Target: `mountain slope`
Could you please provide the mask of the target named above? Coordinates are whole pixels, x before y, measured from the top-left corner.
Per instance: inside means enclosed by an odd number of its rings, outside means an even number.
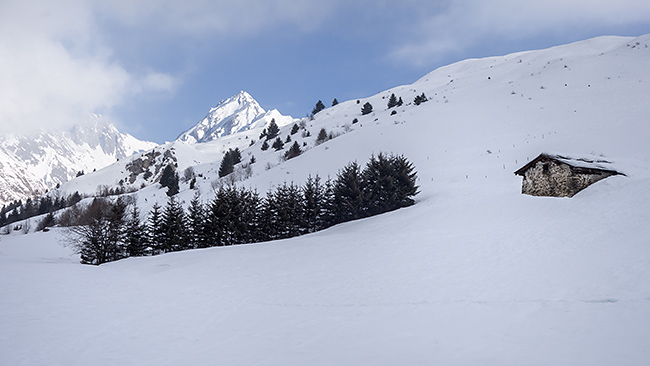
[[[209,113],[199,122],[193,127],[179,136],[176,140],[188,143],[202,143],[211,141],[229,135],[253,129],[261,129],[267,125],[274,119],[279,126],[283,126],[293,122],[294,118],[287,116],[282,116],[277,110],[265,111],[250,94],[242,91],[236,95],[220,102],[216,107],[210,109]]]
[[[325,109],[291,138],[307,150],[299,157],[281,162],[282,151],[260,150],[261,140],[242,150],[243,157],[257,156],[251,177],[239,183],[263,191],[286,180],[301,183],[310,174],[334,177],[338,169],[353,159],[362,164],[380,151],[404,154],[417,167],[420,189],[416,206],[338,226],[317,233],[271,243],[207,249],[119,261],[96,267],[78,265],[78,258],[57,244],[58,232],[2,237],[0,250],[0,306],[0,323],[10,336],[0,337],[0,364],[87,364],[140,364],[335,365],[346,364],[379,365],[645,365],[650,357],[650,330],[643,321],[650,312],[649,186],[650,182],[649,107],[645,100],[650,93],[650,35],[637,38],[604,37],[554,48],[457,63],[434,71],[415,83]],[[521,179],[512,173],[544,150],[580,157],[603,156],[627,176],[610,177],[567,199],[520,195]],[[198,182],[202,200],[210,200],[215,161],[194,166],[207,178]],[[136,193],[141,208],[168,199],[154,184]],[[404,106],[389,110],[385,107],[391,92],[404,99]],[[198,148],[180,143],[195,150],[175,151],[180,168]],[[314,138],[322,127],[337,137],[317,145]],[[184,185],[177,199],[187,202],[196,193]],[[430,100],[416,107],[411,101],[423,91]],[[361,106],[369,101],[375,112],[361,117]],[[289,134],[289,125],[281,130],[282,140]],[[245,143],[233,134],[232,143]]]
[[[0,137],[0,167],[3,173],[0,179],[0,205],[15,200],[28,198],[52,188],[73,178],[80,172],[88,172],[105,167],[136,152],[154,147],[155,143],[138,140],[130,135],[121,133],[111,124],[105,121],[99,116],[95,116],[86,125],[78,125],[65,132],[55,133],[40,132],[33,135],[18,136],[12,135]]]

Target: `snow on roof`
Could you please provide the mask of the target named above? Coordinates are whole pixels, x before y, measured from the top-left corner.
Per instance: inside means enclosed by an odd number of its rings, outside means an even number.
[[[513,173],[517,175],[523,175],[525,171],[536,164],[540,160],[548,159],[558,161],[573,167],[592,170],[614,172],[614,173],[624,175],[623,173],[616,171],[610,161],[595,157],[591,158],[586,158],[582,157],[578,158],[557,154],[543,152],[537,157]]]

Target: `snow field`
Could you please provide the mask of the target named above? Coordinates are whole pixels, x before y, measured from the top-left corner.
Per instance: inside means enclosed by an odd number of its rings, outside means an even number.
[[[322,126],[338,132],[356,116],[359,120],[348,132],[280,165],[274,152],[261,153],[257,144],[252,147],[259,164],[275,163],[269,171],[256,167],[254,176],[241,183],[262,193],[286,180],[302,184],[310,173],[327,178],[352,159],[364,164],[372,153],[391,152],[405,155],[417,168],[420,188],[416,206],[337,226],[318,233],[276,242],[188,251],[144,258],[132,258],[96,267],[78,265],[78,258],[58,244],[62,231],[0,237],[0,338],[0,364],[52,365],[119,364],[156,365],[396,365],[646,365],[650,357],[650,331],[646,325],[650,310],[650,213],[648,124],[648,106],[638,100],[650,90],[647,50],[626,46],[633,40],[607,37],[541,51],[464,62],[435,71],[414,84],[322,111],[311,124],[312,137]],[[570,199],[521,196],[519,179],[512,172],[543,151],[592,156],[603,155],[628,176],[615,176],[597,183]],[[394,117],[384,110],[391,91],[409,101],[424,90],[430,100],[419,106],[403,106]],[[138,194],[138,202],[150,204],[165,193],[150,186]],[[375,107],[374,115],[358,116],[366,99]],[[194,193],[186,189],[179,197],[188,203]],[[200,188],[208,200],[209,179]]]

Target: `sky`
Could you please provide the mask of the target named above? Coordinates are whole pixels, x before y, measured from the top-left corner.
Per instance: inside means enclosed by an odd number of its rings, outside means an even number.
[[[646,0],[439,0],[330,0],[326,2],[307,0],[185,0],[115,0],[109,1],[87,0],[0,0],[0,134],[29,132],[44,129],[62,130],[89,119],[89,114],[100,114],[123,131],[141,139],[160,143],[170,141],[202,119],[213,106],[242,90],[248,91],[266,110],[277,109],[283,114],[299,118],[308,115],[319,99],[328,107],[335,97],[340,101],[366,97],[396,86],[412,83],[434,69],[464,59],[503,55],[514,52],[544,48],[604,35],[637,36],[650,33],[650,2]]]

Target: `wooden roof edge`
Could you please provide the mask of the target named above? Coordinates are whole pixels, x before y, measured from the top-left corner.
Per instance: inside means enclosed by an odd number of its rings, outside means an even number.
[[[543,152],[535,158],[527,163],[519,169],[513,173],[516,175],[518,175],[523,176],[525,171],[544,158],[552,158],[552,155]]]

